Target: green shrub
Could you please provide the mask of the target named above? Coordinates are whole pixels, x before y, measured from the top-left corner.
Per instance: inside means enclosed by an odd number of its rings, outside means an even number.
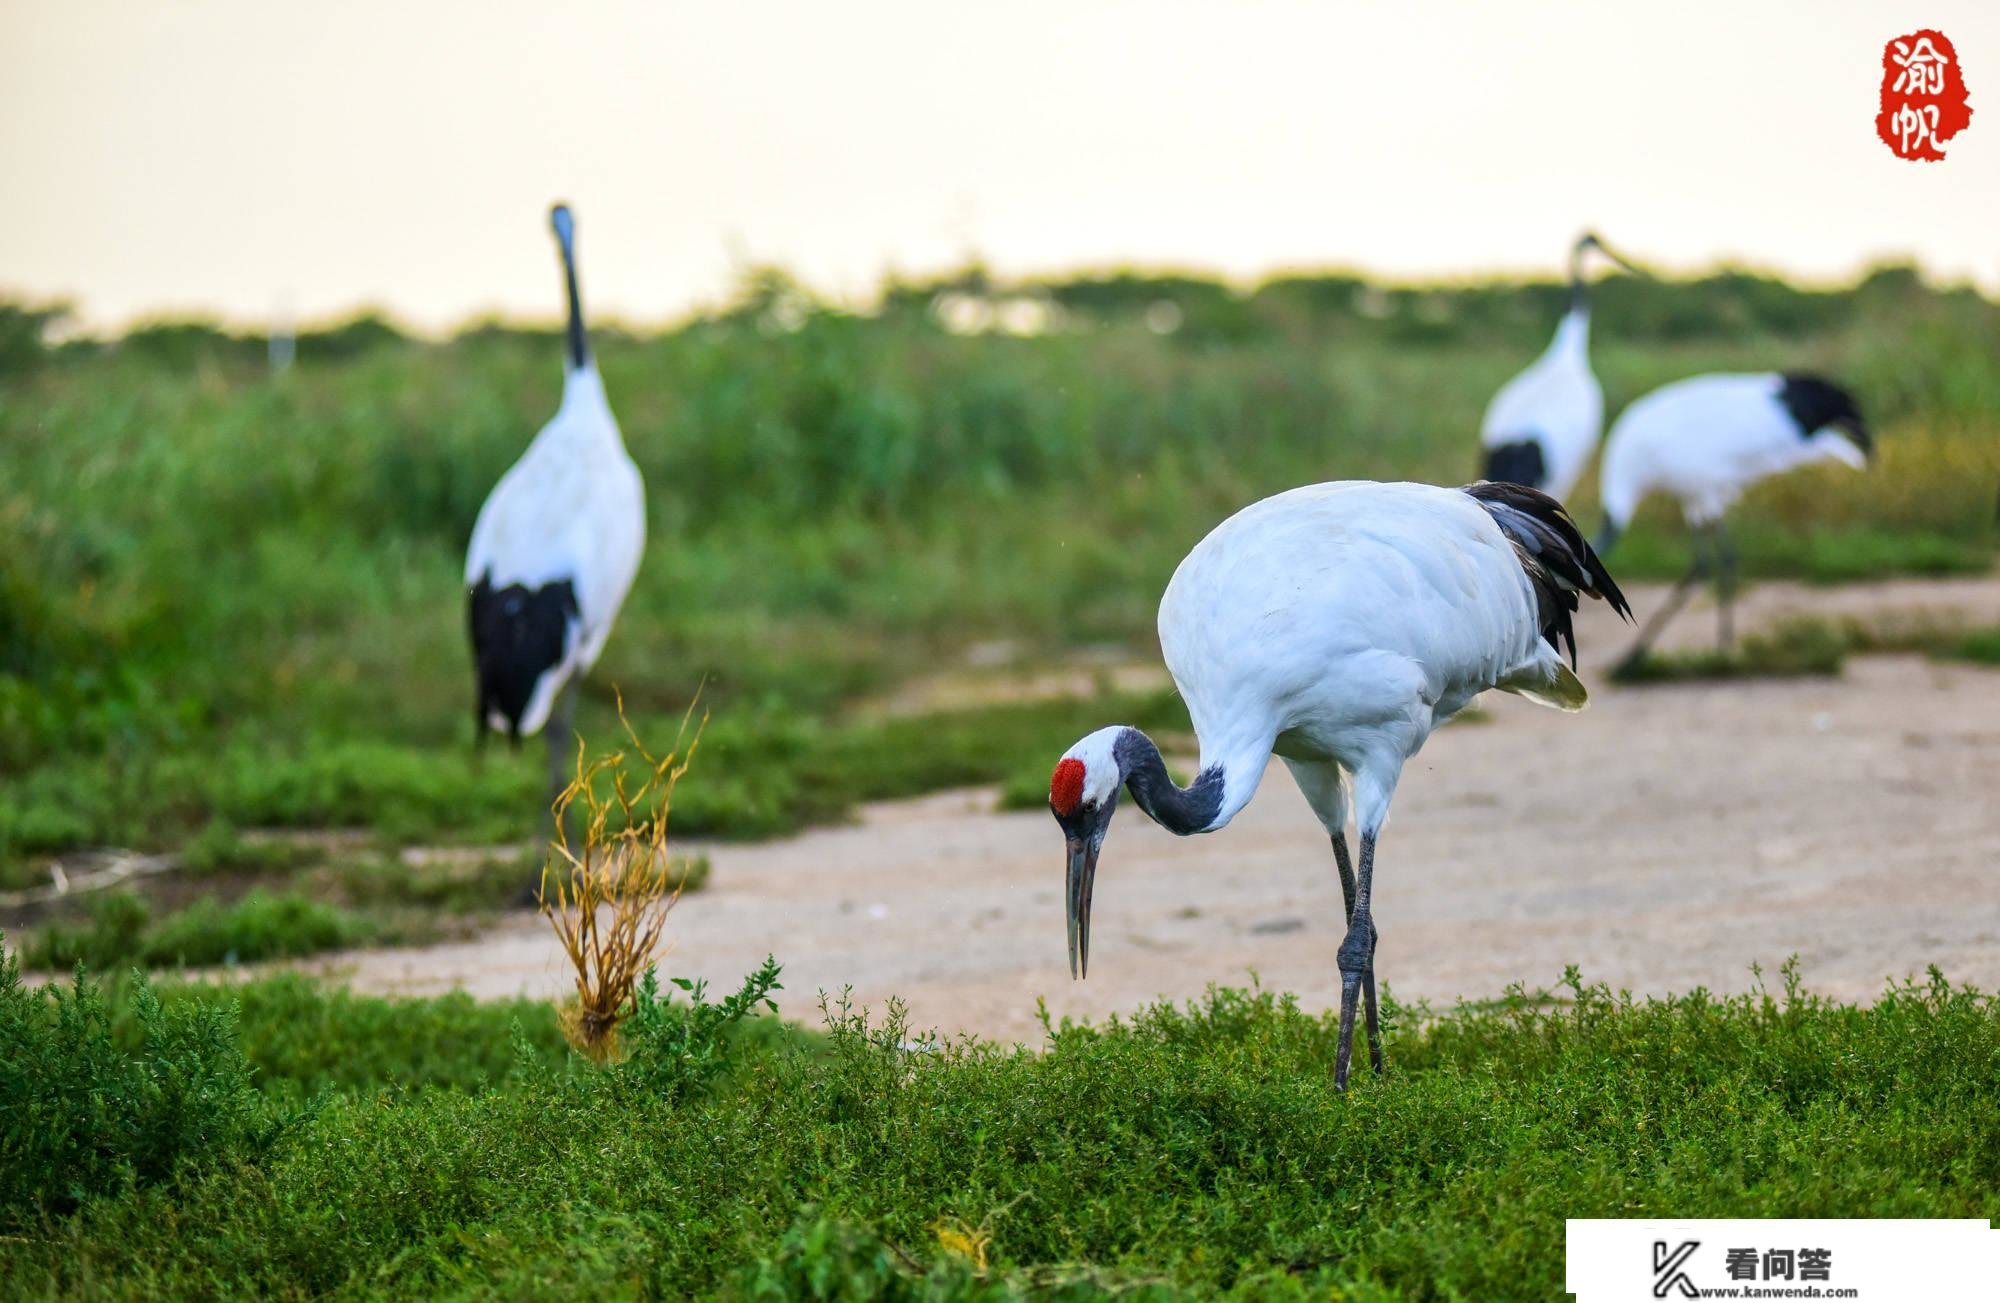
[[[1806,994],[1789,969],[1784,992],[1637,1000],[1571,979],[1557,996],[1521,994],[1444,1013],[1394,1007],[1386,1076],[1335,1093],[1330,1079],[1337,1020],[1265,991],[1224,991],[1094,1026],[1050,1025],[1042,1052],[931,1038],[910,1028],[897,1006],[874,1020],[834,999],[821,1038],[740,1033],[775,1020],[740,1019],[700,1090],[669,1055],[663,1090],[652,1090],[639,1044],[622,1066],[596,1067],[515,1037],[515,1063],[460,1090],[355,1090],[249,1169],[206,1163],[149,1192],[100,1196],[28,1240],[0,1240],[0,1273],[30,1293],[422,1294],[558,1291],[649,1295],[826,1294],[864,1286],[894,1297],[1147,1289],[1162,1297],[1285,1296],[1547,1298],[1559,1295],[1562,1221],[1571,1216],[1995,1216],[2000,1202],[2000,1005],[1939,978],[1891,985],[1872,1006],[1843,1005]],[[349,1045],[402,1013],[400,1002],[327,1003],[320,1034]],[[465,1035],[507,1039],[483,1019]]]
[[[0,1229],[21,1230],[45,1215],[67,1215],[92,1198],[168,1181],[188,1167],[245,1161],[263,1153],[285,1127],[299,1120],[268,1108],[252,1085],[252,1070],[235,1043],[232,1011],[217,1005],[165,1008],[143,980],[130,993],[138,1044],[128,1049],[116,1043],[108,1010],[99,990],[79,972],[71,988],[25,989],[14,956],[0,952]]]
[[[804,1208],[771,1251],[741,1270],[734,1285],[744,1298],[779,1300],[835,1300],[858,1299],[901,1300],[966,1296],[963,1288],[971,1282],[963,1277],[948,1283],[959,1288],[948,1293],[941,1279],[934,1290],[927,1290],[914,1262],[873,1231],[830,1216],[815,1207]]]
[[[771,994],[783,988],[778,980],[781,968],[769,955],[760,968],[748,976],[739,990],[715,1005],[706,1001],[704,981],[681,978],[670,979],[669,990],[662,996],[656,968],[649,967],[634,994],[633,1010],[619,1030],[626,1057],[619,1069],[621,1076],[643,1093],[668,1101],[705,1089],[728,1066],[729,1050],[741,1023],[764,1010],[775,1014],[778,1007]],[[686,1007],[674,1004],[672,987],[687,993]]]

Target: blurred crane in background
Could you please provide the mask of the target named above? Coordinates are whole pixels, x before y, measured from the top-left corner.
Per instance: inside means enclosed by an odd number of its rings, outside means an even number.
[[[1662,607],[1647,622],[1622,664],[1636,664],[1703,577],[1713,577],[1718,595],[1718,644],[1726,652],[1733,642],[1732,605],[1736,589],[1737,555],[1723,516],[1747,488],[1761,479],[1813,462],[1836,461],[1861,470],[1873,456],[1872,438],[1854,398],[1846,391],[1822,378],[1803,374],[1708,374],[1669,383],[1634,401],[1616,420],[1602,459],[1599,488],[1606,520],[1595,546],[1607,555],[1645,497],[1657,491],[1673,496],[1695,537],[1693,561]]]
[[[1569,260],[1570,303],[1548,348],[1536,361],[1505,384],[1489,403],[1481,426],[1485,479],[1534,487],[1560,500],[1565,499],[1581,474],[1602,433],[1604,396],[1588,360],[1590,313],[1586,255],[1595,250],[1632,273],[1645,274],[1605,245],[1595,233],[1586,232],[1574,243]]]
[[[470,635],[477,679],[476,723],[482,743],[487,731],[504,733],[514,744],[549,725],[548,762],[551,803],[565,786],[578,679],[597,661],[639,564],[645,537],[643,482],[622,441],[590,351],[579,295],[573,215],[559,204],[550,213],[565,272],[568,305],[565,381],[559,409],[497,485],[478,514],[466,560]]]
[[[1346,1088],[1358,992],[1364,997],[1371,1063],[1381,1072],[1371,899],[1376,842],[1404,764],[1438,727],[1488,688],[1500,688],[1564,710],[1580,709],[1587,696],[1575,673],[1572,619],[1582,592],[1629,614],[1623,596],[1558,501],[1529,487],[1481,482],[1463,489],[1356,481],[1303,487],[1257,502],[1220,524],[1180,563],[1160,603],[1158,630],[1166,665],[1189,710],[1201,751],[1199,772],[1187,789],[1173,784],[1156,745],[1136,727],[1112,726],[1087,735],[1065,753],[1051,776],[1050,807],[1066,838],[1069,947],[1072,976],[1087,975],[1091,910],[1098,856],[1122,788],[1161,826],[1179,835],[1217,831],[1249,803],[1273,754],[1283,758],[1332,840],[1348,924],[1337,958],[1343,987],[1335,1085]],[[1345,829],[1351,792],[1360,838],[1359,871],[1351,864]]]

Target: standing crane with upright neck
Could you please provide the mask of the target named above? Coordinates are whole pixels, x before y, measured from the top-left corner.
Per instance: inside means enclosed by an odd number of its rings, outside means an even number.
[[[1489,403],[1480,429],[1486,480],[1522,484],[1564,501],[1580,477],[1603,431],[1603,393],[1589,363],[1590,291],[1585,257],[1595,251],[1631,273],[1644,274],[1588,231],[1573,244],[1569,261],[1569,304],[1548,347],[1533,363],[1506,383]]]
[[[559,409],[493,489],[477,517],[465,562],[469,630],[476,676],[476,724],[481,740],[491,730],[516,742],[547,727],[550,800],[565,786],[577,681],[596,663],[637,571],[645,539],[643,484],[638,469],[626,450],[590,350],[580,299],[575,253],[575,221],[568,207],[558,204],[549,215],[561,254],[567,293],[564,385]]]
[[[1581,594],[1602,599],[1626,616],[1625,598],[1558,502],[1533,488],[1484,482],[1461,488],[1356,481],[1305,486],[1252,504],[1218,526],[1180,563],[1159,605],[1158,631],[1167,668],[1186,703],[1200,746],[1199,770],[1187,788],[1174,784],[1152,739],[1129,725],[1099,729],[1069,748],[1052,772],[1049,802],[1067,843],[1066,900],[1072,977],[1087,976],[1094,884],[1100,852],[1122,789],[1155,822],[1181,836],[1218,831],[1249,803],[1273,754],[1284,760],[1331,839],[1345,905],[1346,931],[1337,956],[1343,991],[1334,1081],[1346,1088],[1359,993],[1364,1001],[1371,1062],[1382,1070],[1374,971],[1377,937],[1372,908],[1377,841],[1404,765],[1431,733],[1486,689],[1499,688],[1567,711],[1582,708],[1587,694],[1575,675],[1572,619]],[[1350,859],[1346,825],[1351,803],[1361,840],[1358,869]]]

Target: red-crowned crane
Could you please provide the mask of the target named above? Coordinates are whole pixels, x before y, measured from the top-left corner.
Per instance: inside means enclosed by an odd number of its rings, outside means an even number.
[[[1569,258],[1570,304],[1545,352],[1501,388],[1488,405],[1481,426],[1485,479],[1522,484],[1565,500],[1582,473],[1603,431],[1603,395],[1589,362],[1590,303],[1585,258],[1593,250],[1634,274],[1645,274],[1604,244],[1595,233],[1586,232],[1574,243]]]
[[[1572,617],[1582,592],[1628,613],[1618,587],[1557,501],[1531,488],[1485,482],[1458,489],[1406,483],[1337,482],[1300,488],[1252,504],[1219,525],[1182,560],[1161,601],[1157,627],[1167,667],[1185,701],[1201,747],[1198,774],[1186,789],[1173,784],[1156,745],[1136,727],[1112,726],[1088,735],[1065,752],[1051,776],[1050,807],[1068,843],[1066,895],[1072,977],[1087,976],[1092,899],[1099,856],[1122,787],[1155,822],[1180,835],[1219,831],[1250,801],[1273,754],[1284,760],[1331,839],[1348,918],[1337,961],[1343,987],[1335,1085],[1347,1085],[1358,990],[1364,996],[1371,1062],[1382,1067],[1374,978],[1373,878],[1376,843],[1404,765],[1433,731],[1485,690],[1498,687],[1568,711],[1582,707],[1586,692],[1558,649],[1566,641],[1574,664]],[[1358,870],[1351,864],[1345,827],[1351,802],[1361,839]]]
[[[1696,538],[1693,562],[1666,602],[1646,624],[1623,663],[1634,664],[1704,576],[1712,576],[1718,589],[1718,643],[1726,651],[1733,637],[1731,610],[1736,578],[1737,554],[1724,526],[1724,515],[1750,484],[1809,462],[1836,461],[1860,470],[1872,457],[1872,436],[1852,395],[1827,380],[1807,374],[1707,374],[1667,384],[1637,399],[1620,414],[1607,441],[1600,473],[1600,494],[1606,518],[1596,546],[1607,555],[1644,498],[1655,491],[1673,496]]]
[[[476,719],[481,741],[488,730],[505,734],[514,744],[549,725],[548,754],[551,801],[564,785],[577,681],[596,662],[636,573],[646,537],[642,480],[622,441],[591,354],[581,308],[575,257],[575,222],[568,207],[558,204],[549,213],[565,272],[568,306],[564,387],[559,410],[497,484],[477,517],[466,560],[469,626],[477,683]]]

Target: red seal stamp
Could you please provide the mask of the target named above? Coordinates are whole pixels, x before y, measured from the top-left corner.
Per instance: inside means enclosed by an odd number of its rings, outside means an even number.
[[[1951,41],[1939,30],[1924,29],[1886,43],[1882,61],[1883,71],[1876,127],[1879,138],[1899,157],[1906,160],[1943,161],[1942,145],[1970,124],[1972,112],[1964,79]]]

